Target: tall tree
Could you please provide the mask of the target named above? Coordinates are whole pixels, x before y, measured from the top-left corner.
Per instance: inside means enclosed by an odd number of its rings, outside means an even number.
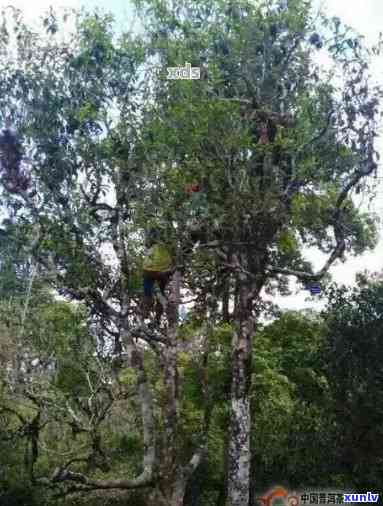
[[[369,58],[381,48],[363,49],[361,38],[342,25],[339,19],[312,15],[310,2],[298,0],[284,3],[272,1],[256,2],[196,2],[173,5],[169,2],[137,2],[145,11],[150,42],[161,68],[183,66],[186,61],[201,68],[201,81],[171,81],[160,70],[156,83],[156,104],[152,113],[152,136],[162,147],[156,154],[166,162],[169,157],[173,163],[172,172],[200,181],[203,186],[208,209],[204,217],[200,217],[200,238],[210,252],[208,268],[211,277],[189,272],[194,282],[221,302],[227,319],[227,300],[232,300],[233,310],[229,317],[234,323],[232,358],[231,418],[228,469],[228,505],[233,506],[245,505],[249,502],[250,428],[251,342],[262,307],[262,290],[270,287],[285,288],[286,276],[291,275],[306,283],[320,280],[334,263],[350,252],[358,253],[375,243],[373,220],[357,211],[350,195],[369,176],[376,172],[375,140],[377,136],[378,104],[382,92],[369,81]],[[304,246],[316,246],[329,256],[322,268],[314,269],[303,257]],[[325,54],[332,64],[325,69],[318,61],[319,54]],[[180,201],[168,199],[168,209],[181,209]]]

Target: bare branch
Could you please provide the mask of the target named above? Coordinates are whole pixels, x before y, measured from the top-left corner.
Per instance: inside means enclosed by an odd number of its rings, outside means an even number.
[[[131,479],[103,480],[94,480],[81,473],[73,472],[62,466],[56,469],[51,478],[51,483],[57,483],[71,481],[85,486],[86,490],[97,489],[132,489],[152,486],[154,481],[155,442],[154,429],[153,401],[145,371],[142,353],[135,344],[130,331],[124,328],[124,339],[126,342],[130,366],[136,369],[138,376],[138,394],[140,401],[142,419],[143,431],[144,453],[143,458],[143,471],[137,478]]]
[[[278,267],[276,266],[277,267],[272,267],[268,269],[268,272],[274,274],[279,274],[289,276],[294,276],[302,280],[318,280],[324,275],[322,274],[323,268],[316,274],[310,273],[306,271],[299,271],[292,269]]]
[[[305,144],[297,151],[297,155],[298,155],[310,146],[311,146],[320,140],[326,133],[330,125],[331,119],[334,112],[335,111],[331,110],[328,115],[325,126],[322,128],[320,132],[309,141]]]
[[[362,171],[360,170],[356,173],[354,175],[346,186],[341,191],[336,201],[336,204],[333,216],[333,223],[336,246],[322,268],[316,273],[311,273],[303,271],[281,268],[277,266],[269,268],[268,271],[275,274],[291,275],[305,281],[310,280],[316,281],[323,277],[336,260],[337,259],[342,257],[346,248],[345,237],[345,227],[342,221],[342,206],[348,196],[351,189],[356,186],[363,177],[366,177],[374,171],[375,167],[370,157],[364,162],[369,164],[367,170]]]

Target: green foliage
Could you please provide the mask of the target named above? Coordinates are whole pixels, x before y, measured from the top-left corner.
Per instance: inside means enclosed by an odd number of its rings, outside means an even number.
[[[123,385],[130,386],[134,386],[137,382],[137,375],[136,371],[132,368],[126,368],[121,371],[119,380]]]
[[[344,287],[334,288],[330,291],[330,301],[325,315],[328,323],[327,342],[325,357],[327,364],[326,368],[330,385],[334,395],[334,410],[336,414],[335,432],[340,442],[336,455],[343,473],[353,472],[355,487],[377,487],[381,481],[381,469],[378,463],[380,456],[376,449],[382,439],[381,425],[377,422],[381,416],[383,407],[379,393],[379,386],[382,377],[381,314],[383,296],[381,279],[377,278],[365,283],[361,280],[358,287],[348,291]]]
[[[65,393],[74,395],[80,397],[84,396],[84,394],[88,393],[88,390],[86,382],[86,375],[82,367],[76,362],[69,360],[63,360],[58,362],[58,370],[56,383],[57,387]]]
[[[264,469],[260,480],[267,488],[272,482],[272,478],[278,483],[278,474],[283,460],[285,468],[285,481],[297,486],[300,480],[297,460],[303,448],[295,439],[297,432],[297,425],[302,423],[298,436],[305,440],[305,445],[309,439],[314,447],[322,436],[324,420],[318,408],[325,402],[326,396],[320,366],[320,353],[323,336],[323,325],[318,319],[314,320],[297,313],[285,313],[279,319],[264,328],[256,337],[254,345],[256,351],[254,357],[253,407],[255,416],[254,447],[260,449],[254,457],[257,465]],[[317,417],[318,427],[312,433],[310,419]],[[308,401],[310,407],[305,408]],[[311,436],[306,439],[306,434]]]

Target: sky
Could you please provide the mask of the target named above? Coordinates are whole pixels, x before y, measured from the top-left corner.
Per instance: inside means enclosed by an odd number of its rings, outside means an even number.
[[[379,32],[383,30],[383,0],[314,0],[314,5],[321,6],[327,15],[336,16],[365,36],[367,44],[377,42]],[[128,0],[17,0],[13,0],[11,4],[22,10],[27,20],[35,20],[51,6],[55,8],[64,7],[84,7],[88,9],[100,8],[113,13],[115,17],[117,28],[121,30],[132,27],[132,16]],[[363,255],[356,258],[350,258],[343,264],[338,262],[330,271],[335,281],[347,284],[353,284],[356,273],[367,269],[372,272],[383,270],[383,224],[380,228],[380,242],[373,252],[367,252]],[[273,299],[284,309],[320,308],[321,304],[312,297],[308,297],[307,292],[300,291],[289,297],[279,297]],[[367,195],[362,203],[362,208],[383,215],[383,164],[379,175],[382,179],[376,200],[371,202]],[[374,78],[383,84],[383,57],[374,63]],[[314,263],[317,271],[323,265],[325,258],[320,254],[310,251],[310,258]],[[10,4],[10,0],[0,0],[0,9]],[[379,142],[379,150],[383,158],[383,136]]]

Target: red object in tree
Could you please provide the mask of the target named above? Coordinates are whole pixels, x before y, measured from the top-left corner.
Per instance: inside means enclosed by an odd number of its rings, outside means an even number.
[[[192,193],[199,192],[201,188],[200,187],[199,183],[192,183],[187,185],[186,184],[185,191],[190,194]]]
[[[259,144],[269,144],[268,130],[267,125],[265,125],[261,127],[260,132]]]

